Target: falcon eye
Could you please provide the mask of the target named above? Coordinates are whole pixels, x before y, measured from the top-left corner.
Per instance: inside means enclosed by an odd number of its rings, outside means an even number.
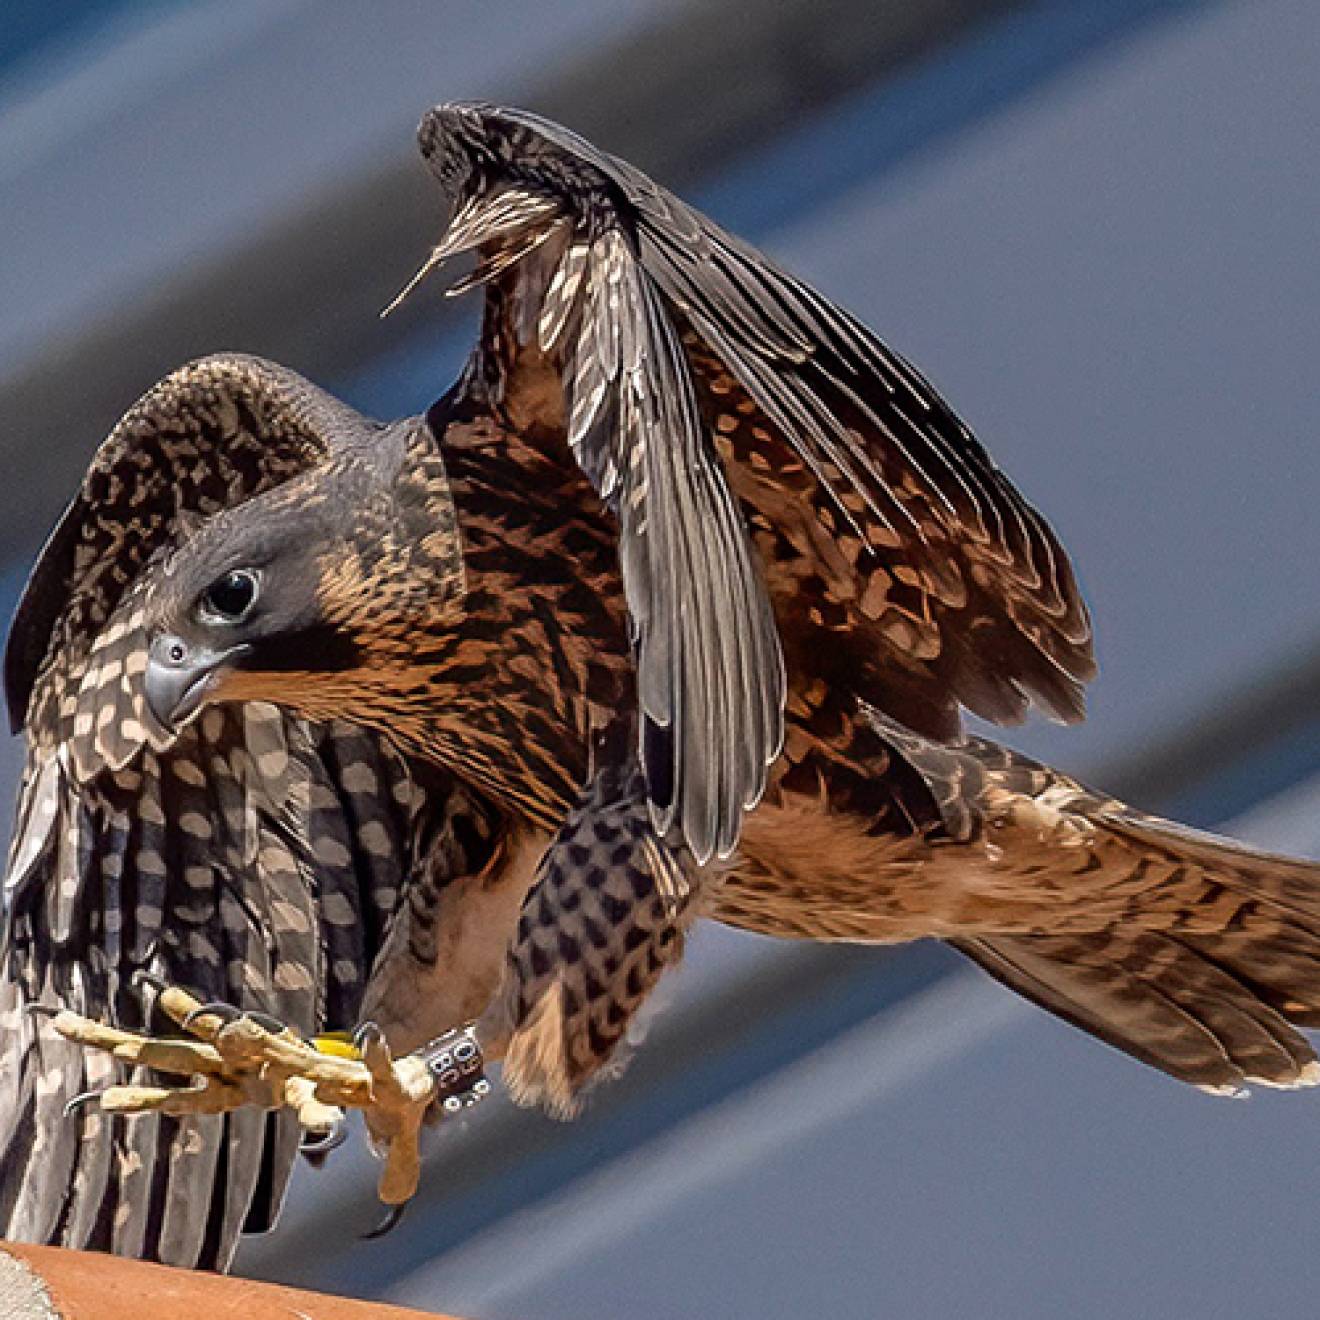
[[[202,612],[221,623],[234,624],[242,622],[250,612],[257,598],[258,582],[256,575],[249,570],[236,570],[225,574],[210,585],[201,598],[200,604]]]

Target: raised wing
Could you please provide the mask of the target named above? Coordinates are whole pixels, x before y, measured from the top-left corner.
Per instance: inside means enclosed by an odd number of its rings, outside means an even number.
[[[61,1041],[31,1005],[61,1006],[130,1028],[143,1027],[152,996],[134,977],[140,971],[185,985],[198,995],[267,1011],[303,1031],[353,1025],[370,964],[410,869],[422,798],[406,764],[372,735],[347,725],[309,726],[265,705],[213,708],[173,738],[149,727],[136,680],[146,660],[137,614],[137,583],[190,522],[288,480],[361,432],[352,414],[290,373],[251,358],[206,359],[167,378],[132,409],[97,452],[84,484],[33,573],[10,637],[5,673],[13,723],[28,732],[27,761],[7,879],[6,922],[0,966],[0,1236],[99,1248],[190,1266],[225,1267],[243,1228],[267,1227],[279,1206],[299,1134],[287,1119],[247,1111],[225,1116],[112,1118],[89,1108],[66,1118],[65,1105],[81,1092],[124,1080],[120,1066]]]
[[[628,212],[590,156],[563,151],[492,110],[448,106],[429,115],[421,130],[422,149],[458,208],[433,262],[476,245],[483,255],[471,283],[491,280],[517,342],[484,345],[497,355],[531,347],[556,361],[564,381],[568,442],[576,458],[620,522],[621,573],[636,632],[643,760],[659,832],[677,824],[700,861],[733,850],[744,811],[757,803],[783,739],[784,669],[774,619],[737,501],[728,486],[703,419],[677,325],[651,272],[640,261]],[[486,379],[485,368],[477,363],[471,379]]]
[[[743,498],[759,480],[805,493],[815,526],[804,540],[827,572],[832,592],[870,631],[879,664],[915,673],[930,733],[957,734],[959,703],[993,719],[1019,719],[1032,699],[1059,719],[1080,718],[1083,683],[1094,673],[1090,624],[1066,557],[1052,534],[927,381],[851,316],[626,164],[527,111],[461,103],[432,110],[420,128],[421,150],[456,207],[451,225],[429,264],[477,247],[477,269],[456,287],[488,284],[482,346],[468,373],[469,388],[500,396],[529,365],[550,364],[562,380],[568,435],[578,460],[620,518],[625,584],[639,634],[645,762],[662,829],[677,820],[699,857],[727,848],[778,744],[783,669],[765,612],[766,596],[730,486]]]
[[[108,747],[95,728],[103,723],[115,738],[121,722],[97,714],[86,729],[87,706],[77,722],[79,692],[94,691],[103,668],[121,661],[136,624],[131,591],[150,558],[183,536],[202,519],[277,486],[327,460],[344,447],[361,442],[369,422],[292,371],[259,358],[220,354],[184,366],[159,382],[128,411],[96,452],[79,491],[43,550],[18,607],[5,653],[5,691],[12,727],[53,746],[76,737],[78,758],[106,755],[113,764],[140,742],[131,726],[122,748]],[[94,648],[103,664],[88,664]]]

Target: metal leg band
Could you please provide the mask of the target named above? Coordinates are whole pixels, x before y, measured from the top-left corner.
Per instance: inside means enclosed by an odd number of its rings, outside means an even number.
[[[484,1059],[472,1025],[460,1028],[453,1028],[432,1041],[419,1052],[435,1084],[435,1100],[446,1113],[454,1113],[476,1104],[490,1093],[491,1088],[484,1072]]]

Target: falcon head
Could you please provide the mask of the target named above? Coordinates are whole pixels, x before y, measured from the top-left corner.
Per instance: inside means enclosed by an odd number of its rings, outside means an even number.
[[[357,652],[350,635],[330,625],[319,598],[325,558],[344,530],[334,502],[317,496],[300,481],[210,519],[163,561],[147,595],[146,620],[148,651],[143,690],[152,713],[167,729],[182,724],[208,701],[233,696],[257,674],[314,673],[355,664]]]
[[[209,701],[268,700],[312,716],[341,713],[368,676],[390,672],[403,640],[439,616],[452,593],[457,543],[444,526],[422,527],[418,502],[405,488],[381,487],[370,471],[354,464],[340,471],[322,469],[211,518],[163,560],[149,588],[145,614],[147,661],[143,680],[146,703],[162,727],[178,727]]]

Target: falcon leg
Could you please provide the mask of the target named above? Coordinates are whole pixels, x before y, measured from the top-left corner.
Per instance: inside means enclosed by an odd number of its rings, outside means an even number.
[[[381,1029],[372,1022],[360,1027],[355,1042],[372,1081],[372,1104],[361,1107],[371,1136],[385,1157],[378,1190],[381,1201],[394,1206],[405,1204],[415,1193],[420,1176],[420,1128],[432,1111],[454,1114],[481,1101],[492,1089],[485,1076],[483,1056],[472,1027],[454,1028],[396,1062]]]

